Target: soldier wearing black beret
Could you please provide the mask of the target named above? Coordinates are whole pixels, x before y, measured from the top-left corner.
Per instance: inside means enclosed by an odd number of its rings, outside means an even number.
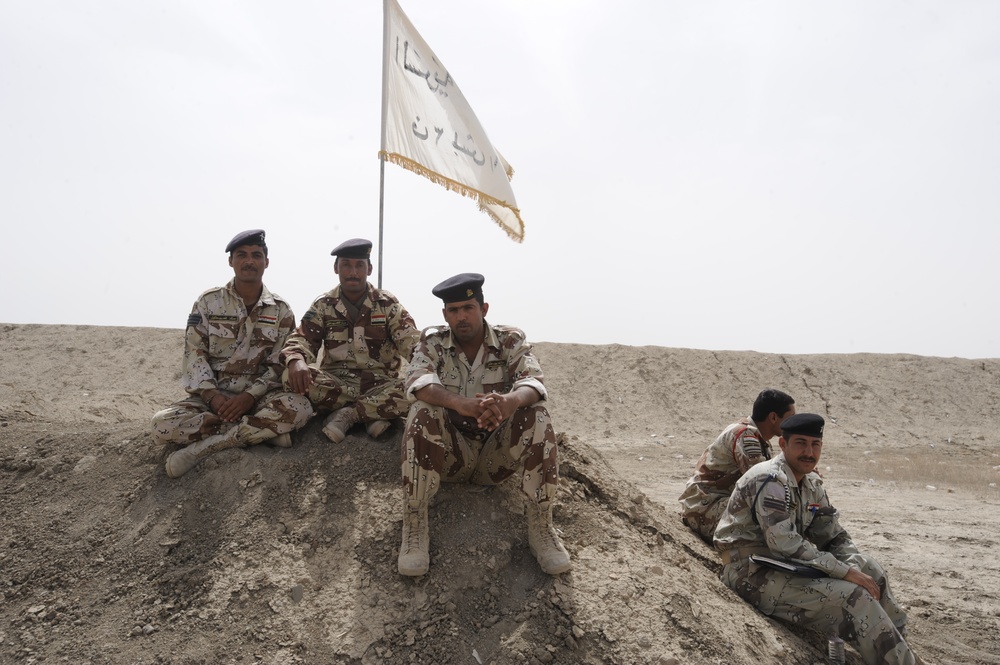
[[[333,412],[324,422],[323,432],[332,442],[341,443],[355,424],[364,423],[369,436],[376,438],[388,429],[391,420],[402,417],[409,407],[403,392],[399,370],[408,359],[419,334],[409,313],[390,292],[372,286],[367,281],[372,272],[371,256],[372,241],[355,237],[341,243],[331,251],[339,285],[315,300],[281,353],[281,362],[287,367],[283,382],[288,389],[308,397],[317,409]],[[316,366],[321,347],[323,351],[321,365]]]
[[[370,267],[370,257],[373,245],[370,240],[359,238],[354,238],[343,242],[331,251],[331,255],[338,258],[353,259],[367,259]]]
[[[460,302],[471,298],[483,305],[484,299],[482,288],[485,281],[484,275],[476,273],[462,273],[443,281],[432,289],[432,294],[442,300],[446,306],[449,302]]]
[[[714,543],[723,563],[721,579],[727,586],[768,616],[828,634],[838,635],[858,649],[864,664],[907,665],[923,663],[906,642],[907,613],[895,598],[885,571],[875,558],[859,550],[839,520],[839,514],[830,501],[822,478],[815,472],[822,455],[825,420],[819,414],[799,413],[784,420],[779,444],[782,454],[754,466],[737,482],[714,533]]]
[[[529,547],[544,572],[555,575],[570,570],[570,558],[552,524],[552,509],[558,483],[558,453],[554,431],[544,401],[547,395],[540,366],[521,330],[512,326],[490,325],[485,320],[489,307],[483,296],[484,277],[477,273],[461,273],[439,283],[431,292],[445,303],[442,312],[447,324],[425,329],[415,350],[406,375],[406,394],[415,400],[410,408],[403,438],[403,482],[405,491],[402,543],[398,558],[398,571],[405,576],[421,576],[429,570],[428,504],[442,482],[471,482],[490,486],[513,476],[518,479],[526,503]]]
[[[258,246],[262,248],[264,256],[267,257],[267,246],[265,242],[265,231],[261,229],[253,229],[238,233],[232,238],[225,248],[225,252],[231,253],[236,249],[242,246]]]
[[[281,390],[278,354],[295,325],[295,316],[287,303],[263,284],[262,277],[269,264],[264,230],[252,229],[236,234],[225,247],[235,277],[226,286],[208,290],[196,300],[186,327],[183,384],[190,396],[155,414],[153,421],[153,437],[164,443],[176,443],[187,446],[169,455],[166,464],[167,476],[179,478],[208,456],[226,448],[253,445],[266,441],[284,448],[292,445],[290,433],[305,424],[313,413],[307,398]]]

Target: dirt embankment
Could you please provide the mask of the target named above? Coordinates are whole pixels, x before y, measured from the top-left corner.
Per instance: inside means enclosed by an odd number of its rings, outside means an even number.
[[[377,442],[357,430],[341,445],[328,444],[313,421],[288,450],[265,447],[221,452],[178,481],[164,477],[164,453],[146,434],[150,413],[182,396],[177,385],[183,336],[179,330],[0,325],[0,572],[0,661],[98,663],[796,663],[820,662],[822,639],[783,626],[756,613],[718,582],[715,554],[680,526],[672,504],[700,451],[722,426],[746,412],[759,387],[774,385],[795,394],[801,410],[816,410],[829,418],[827,486],[859,544],[881,557],[911,613],[913,642],[932,663],[1000,663],[1000,565],[997,561],[997,425],[1000,421],[1000,362],[894,356],[784,356],[639,347],[538,344],[557,429],[563,431],[562,482],[556,520],[574,560],[574,571],[555,579],[541,573],[528,551],[521,499],[510,487],[445,486],[431,510],[432,572],[417,580],[402,578],[394,570],[400,528],[399,427]]]

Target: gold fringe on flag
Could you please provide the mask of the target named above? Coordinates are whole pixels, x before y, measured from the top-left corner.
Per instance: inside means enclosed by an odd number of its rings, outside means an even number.
[[[429,169],[418,162],[398,154],[383,151],[379,151],[379,157],[410,171],[419,174],[451,191],[456,192],[475,201],[481,211],[490,216],[508,235],[512,239],[519,243],[523,242],[524,234],[524,223],[520,215],[519,209],[512,206],[481,191],[472,188]],[[511,211],[516,218],[519,226],[519,233],[504,223],[486,204],[499,206]],[[508,164],[506,171],[508,179],[513,176],[513,170]]]

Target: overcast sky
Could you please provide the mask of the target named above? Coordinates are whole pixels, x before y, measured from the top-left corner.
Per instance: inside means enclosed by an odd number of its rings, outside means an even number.
[[[458,271],[482,272],[492,322],[519,325],[533,341],[624,344],[787,353],[911,353],[940,356],[1000,357],[1000,2],[718,2],[401,0],[401,6],[466,96],[493,142],[515,169],[513,188],[527,229],[523,245],[514,242],[470,201],[394,165],[386,165],[383,286],[397,295],[422,328],[443,320],[430,288]],[[3,226],[3,322],[182,327],[198,294],[231,278],[223,247],[240,229],[266,228],[271,262],[264,281],[300,314],[335,282],[329,251],[347,237],[378,238],[382,2],[348,2],[0,0],[0,222]]]

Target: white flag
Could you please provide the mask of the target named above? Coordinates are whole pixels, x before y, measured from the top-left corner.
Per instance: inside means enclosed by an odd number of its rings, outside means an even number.
[[[380,155],[389,161],[422,175],[451,190],[472,198],[518,243],[523,239],[524,227],[510,184],[513,170],[493,146],[452,76],[416,31],[395,0],[385,0],[382,109],[382,143]]]

